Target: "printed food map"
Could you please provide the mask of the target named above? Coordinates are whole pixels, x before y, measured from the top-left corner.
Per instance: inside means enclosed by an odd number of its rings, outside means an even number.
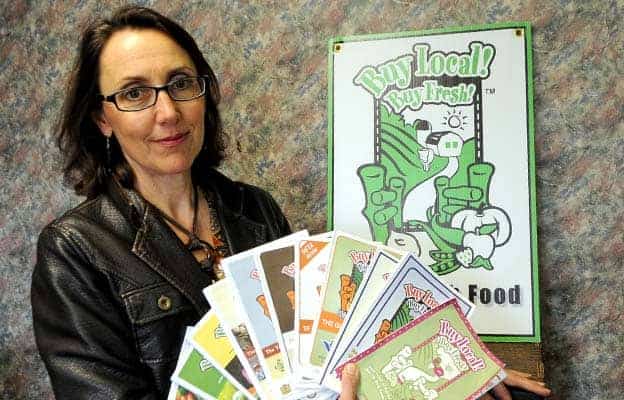
[[[298,331],[298,336],[296,364],[298,368],[295,372],[298,376],[310,378],[314,377],[317,369],[309,362],[313,344],[312,328],[319,315],[322,300],[321,295],[326,282],[326,276],[331,240],[327,239],[310,239],[301,241],[298,246],[297,263],[299,268],[296,272],[295,279],[295,325]]]
[[[196,325],[190,340],[194,348],[237,387],[242,392],[251,399],[256,393],[256,389],[249,380],[239,359],[218,318],[213,310],[210,310]]]
[[[185,340],[180,355],[176,370],[171,378],[173,382],[179,386],[176,392],[169,394],[175,396],[182,393],[189,399],[193,396],[203,399],[223,399],[244,400],[245,396],[220,370],[216,368],[196,350],[192,346],[189,341]],[[186,338],[190,339],[190,330],[187,330]]]
[[[315,325],[313,345],[310,360],[311,364],[318,367],[322,366],[332,346],[334,337],[339,331],[354,298],[360,284],[364,278],[372,255],[376,248],[376,244],[352,237],[343,233],[336,233],[333,242],[327,276],[327,283],[325,288],[319,318]]]
[[[410,399],[439,400],[476,399],[504,378],[503,364],[487,350],[476,334],[466,322],[457,300],[454,299],[414,320],[349,361],[357,364],[360,370],[360,384],[358,390],[358,398],[362,400],[406,400]],[[337,370],[341,375],[343,364]]]
[[[258,355],[249,334],[247,326],[244,321],[242,312],[238,306],[232,285],[229,278],[225,278],[205,288],[203,292],[209,303],[219,319],[226,335],[230,341],[239,359],[248,373],[248,377],[257,389],[259,396],[266,398],[270,398],[270,392],[269,383],[266,378],[266,374],[260,363]]]
[[[378,249],[375,253],[369,267],[368,273],[360,289],[357,294],[350,312],[347,316],[340,331],[335,339],[334,344],[329,356],[326,360],[321,379],[322,384],[331,388],[336,391],[340,391],[340,382],[335,376],[329,373],[336,367],[338,357],[344,350],[348,341],[356,332],[362,322],[369,312],[372,305],[398,267],[398,261],[394,258],[385,250]]]
[[[295,357],[296,349],[296,333],[294,329],[295,285],[294,280],[295,272],[295,244],[287,246],[260,252],[257,259],[264,293],[267,299],[266,304],[281,346],[287,350],[289,363]]]
[[[337,358],[336,365],[340,364],[375,344],[410,322],[443,303],[451,299],[456,299],[463,314],[467,316],[472,312],[474,306],[457,292],[448,286],[412,255],[409,255],[402,259],[402,263],[397,270],[370,309],[366,317],[356,330],[356,334],[352,337]]]

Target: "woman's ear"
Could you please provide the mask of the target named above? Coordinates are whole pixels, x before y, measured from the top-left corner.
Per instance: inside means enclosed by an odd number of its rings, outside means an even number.
[[[103,135],[109,137],[112,135],[113,131],[112,127],[108,121],[102,109],[91,112],[91,117],[94,122],[98,127]]]

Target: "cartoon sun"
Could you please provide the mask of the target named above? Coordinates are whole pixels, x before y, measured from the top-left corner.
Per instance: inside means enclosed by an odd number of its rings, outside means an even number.
[[[456,110],[454,107],[452,111],[447,111],[447,116],[443,117],[442,125],[446,125],[453,129],[457,129],[464,130],[464,126],[467,125],[466,119],[469,118],[463,114],[461,110]]]

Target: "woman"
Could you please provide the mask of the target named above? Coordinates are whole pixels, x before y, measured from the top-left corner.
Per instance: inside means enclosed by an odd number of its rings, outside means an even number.
[[[37,264],[33,275],[32,298],[35,337],[58,398],[163,398],[168,389],[185,326],[194,324],[209,308],[200,290],[218,278],[217,258],[245,250],[287,234],[291,229],[277,205],[267,193],[254,187],[231,181],[213,169],[222,159],[221,124],[217,110],[218,88],[215,77],[192,38],[177,24],[147,9],[127,8],[116,13],[109,21],[98,21],[86,30],[73,74],[60,129],[59,143],[66,160],[65,174],[77,192],[88,200],[45,228],[39,239]]]
[[[272,197],[258,188],[229,180],[214,169],[222,159],[221,123],[217,110],[219,91],[215,76],[191,36],[177,24],[152,10],[130,6],[116,12],[110,20],[97,21],[86,29],[71,80],[59,131],[59,146],[66,159],[65,176],[79,195],[86,195],[86,201],[46,227],[39,238],[37,263],[33,274],[32,293],[33,319],[38,348],[49,372],[56,396],[61,399],[165,399],[186,326],[194,324],[210,308],[200,291],[220,277],[219,258],[271,241],[290,232],[288,223]],[[344,399],[352,398],[357,375],[346,373]]]

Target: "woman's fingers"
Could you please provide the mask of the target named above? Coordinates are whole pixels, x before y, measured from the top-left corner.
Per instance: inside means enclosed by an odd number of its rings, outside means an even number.
[[[500,383],[494,387],[491,391],[496,396],[494,397],[498,400],[513,400],[509,391],[506,387],[504,383]]]
[[[511,369],[507,368],[508,369],[504,369],[509,376],[510,374],[520,376],[524,378],[530,378],[532,374],[524,372]]]
[[[551,393],[550,389],[546,388],[544,382],[536,381],[528,378],[532,375],[510,369],[505,369],[506,374],[507,372],[507,377],[504,381],[507,385],[517,387],[544,397],[548,397]]]
[[[357,387],[359,380],[359,373],[358,369],[356,365],[352,363],[346,365],[343,369],[342,373],[341,386],[341,392],[339,400],[356,400]]]
[[[493,388],[490,393],[485,394],[480,398],[483,400],[512,400],[511,394],[505,385],[517,387],[544,397],[550,396],[551,392],[542,382],[529,379],[530,374],[509,369],[506,369],[507,377],[504,381],[504,383],[500,383]],[[356,364],[347,364],[342,371],[341,392],[339,400],[356,400],[357,387],[359,380],[359,372]]]

